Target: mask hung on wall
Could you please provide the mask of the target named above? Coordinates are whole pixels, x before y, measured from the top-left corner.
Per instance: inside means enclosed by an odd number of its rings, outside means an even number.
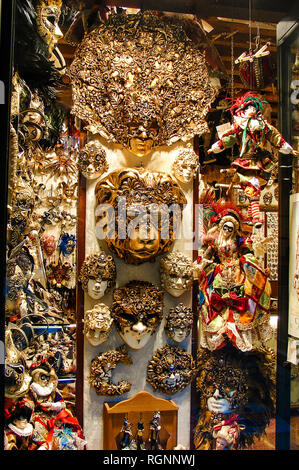
[[[191,258],[190,259],[181,252],[177,251],[174,251],[164,256],[160,259],[160,271],[161,283],[164,289],[171,295],[175,297],[179,297],[188,290],[192,288],[193,279],[192,275],[193,271]]]
[[[177,179],[183,183],[189,183],[196,177],[197,171],[199,167],[199,162],[198,157],[192,148],[191,144],[187,144],[186,148],[178,154],[173,163],[172,172]]]
[[[275,356],[272,350],[262,349],[258,351],[246,353],[241,352],[229,345],[224,349],[211,352],[204,349],[199,349],[197,359],[198,373],[196,381],[196,386],[200,396],[200,416],[194,431],[194,443],[197,450],[221,450],[249,448],[257,437],[263,434],[274,412],[275,396]]]
[[[85,290],[92,299],[98,300],[104,296],[110,289],[114,287],[116,278],[116,267],[112,256],[107,255],[102,251],[88,256],[84,261],[81,268],[78,280],[81,282],[83,290]]]
[[[48,235],[44,234],[42,238],[41,243],[44,255],[45,254],[47,255],[45,256],[50,256],[55,252],[56,248],[56,239],[54,235]]]
[[[30,104],[28,108],[20,112],[20,142],[26,147],[30,146],[31,142],[36,142],[40,140],[45,136],[46,130],[46,121],[43,100],[38,96],[37,91],[31,94]]]
[[[104,303],[100,303],[95,305],[92,309],[85,311],[84,316],[84,333],[87,339],[92,346],[97,346],[107,340],[110,334],[112,328],[113,322],[109,308]]]
[[[110,142],[114,142],[122,145],[138,157],[142,157],[158,146],[171,144],[179,139],[187,140],[208,130],[205,117],[216,94],[210,82],[204,56],[200,50],[199,44],[192,40],[197,34],[199,25],[191,20],[188,25],[179,19],[143,12],[128,15],[123,12],[109,15],[107,22],[101,24],[83,38],[70,69],[73,92],[73,106],[72,113],[87,123],[87,130],[99,134]],[[192,31],[193,35],[187,33],[188,26]]]
[[[82,175],[87,179],[92,180],[100,177],[104,173],[109,170],[108,164],[106,158],[106,152],[99,142],[94,140],[87,143],[80,152],[78,162],[78,168]]]
[[[186,306],[182,302],[174,308],[170,308],[169,312],[166,318],[165,332],[168,337],[174,341],[179,343],[186,339],[190,334],[193,323],[193,314],[192,309]]]
[[[97,395],[112,396],[118,396],[128,392],[131,388],[131,383],[125,380],[120,381],[117,385],[112,382],[112,372],[120,362],[121,363],[131,365],[132,361],[127,352],[125,345],[123,345],[115,350],[111,350],[100,354],[91,361],[90,368],[90,374],[88,378],[90,386],[94,387]]]
[[[160,324],[163,314],[163,291],[158,287],[146,281],[132,281],[125,286],[114,290],[113,299],[111,310],[115,323],[117,329],[121,337],[131,349],[140,349],[145,346]]]
[[[177,346],[171,346],[167,344],[155,352],[152,359],[149,363],[147,370],[147,381],[154,389],[156,391],[170,395],[183,391],[191,382],[196,375],[197,369],[191,354]]]
[[[163,173],[150,171],[142,168],[134,169],[125,168],[111,172],[108,176],[98,182],[95,189],[96,199],[96,235],[98,239],[105,239],[110,250],[127,263],[132,264],[139,264],[149,261],[154,261],[156,257],[168,251],[172,245],[180,225],[183,206],[187,201],[181,190],[171,177]]]
[[[37,19],[36,17],[37,28],[40,35],[45,41],[48,46],[49,54],[50,55],[49,60],[54,63],[55,68],[62,73],[65,71],[66,65],[65,61],[57,45],[58,41],[63,37],[63,34],[59,27],[58,23],[61,12],[62,0],[37,0],[36,7]]]

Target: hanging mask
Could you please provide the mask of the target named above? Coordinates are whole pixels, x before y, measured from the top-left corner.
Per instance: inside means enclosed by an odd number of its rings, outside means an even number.
[[[163,291],[159,288],[150,283],[143,281],[132,281],[125,286],[114,290],[113,299],[111,310],[115,323],[117,329],[121,337],[131,349],[140,349],[145,346],[158,327],[162,319],[163,313]]]
[[[193,281],[193,276],[192,261],[186,256],[182,253],[178,251],[175,251],[163,256],[160,261],[160,271],[161,283],[164,289],[172,296],[177,297],[181,296],[186,291],[191,289]]]
[[[118,384],[114,384],[112,380],[112,372],[116,367],[120,363],[131,365],[132,361],[128,354],[125,346],[123,345],[115,350],[111,350],[100,354],[91,361],[90,368],[90,374],[88,378],[90,386],[94,387],[97,395],[112,396],[118,396],[128,392],[131,388],[131,383],[125,380],[120,381]]]
[[[197,171],[199,167],[198,157],[192,148],[192,145],[189,143],[183,151],[179,153],[179,154],[175,159],[172,168],[173,173],[176,178],[180,181],[184,183],[190,183],[196,176]]]
[[[193,316],[192,309],[187,307],[182,303],[181,303],[174,308],[171,308],[166,318],[165,332],[169,338],[176,342],[183,342],[190,333],[192,327],[193,321]]]
[[[79,170],[85,178],[91,180],[95,179],[99,177],[109,169],[108,164],[106,158],[106,152],[99,142],[94,140],[87,143],[83,149],[79,152],[78,167]]]
[[[54,236],[52,235],[44,235],[42,239],[42,244],[43,252],[48,256],[50,256],[55,252],[56,248],[56,240]]]
[[[116,275],[116,267],[112,256],[107,255],[102,251],[88,256],[84,261],[81,268],[78,280],[81,282],[83,290],[85,290],[92,299],[97,300],[101,298],[115,285]]]
[[[84,332],[85,336],[89,342],[93,346],[97,346],[107,340],[110,334],[112,328],[113,322],[109,308],[105,304],[101,303],[96,305],[90,310],[85,311],[84,316]]]
[[[59,253],[61,253],[64,257],[73,253],[76,245],[76,240],[75,235],[70,235],[67,233],[63,233],[60,238],[59,249]]]
[[[183,206],[187,202],[185,197],[175,181],[167,174],[159,172],[155,172],[142,168],[126,168],[111,172],[97,183],[95,190],[97,207],[96,208],[96,235],[98,239],[105,240],[110,250],[127,263],[132,264],[139,264],[149,261],[154,261],[157,256],[168,251],[173,243],[181,221]]]
[[[49,59],[53,62],[56,69],[62,73],[66,67],[65,61],[60,51],[57,46],[58,41],[64,36],[59,27],[58,23],[61,11],[62,0],[38,0],[36,8],[37,17],[36,19],[38,32],[45,41],[48,46],[49,54],[50,55]]]
[[[152,359],[149,363],[147,370],[147,381],[155,390],[168,395],[172,395],[185,389],[192,381],[196,374],[197,370],[191,354],[177,346],[171,346],[167,344],[163,347],[155,351]]]

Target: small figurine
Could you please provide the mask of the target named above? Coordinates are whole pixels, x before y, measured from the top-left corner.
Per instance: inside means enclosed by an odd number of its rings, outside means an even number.
[[[147,450],[161,450],[162,448],[159,434],[161,429],[160,420],[160,411],[156,411],[150,423],[150,430],[149,445],[149,449]]]
[[[123,438],[120,444],[121,450],[130,450],[130,444],[132,437],[132,430],[131,432],[132,425],[125,417],[123,425],[121,429],[121,433],[123,433]]]

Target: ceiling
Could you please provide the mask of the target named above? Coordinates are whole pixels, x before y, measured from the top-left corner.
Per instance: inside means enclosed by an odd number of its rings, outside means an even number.
[[[276,24],[290,12],[293,2],[289,0],[283,2],[274,0],[208,0],[156,0],[108,0],[106,5],[110,8],[121,6],[128,8],[137,8],[198,14],[199,19],[204,20],[203,24],[208,38],[216,47],[230,81],[233,76],[234,96],[241,94],[247,90],[239,75],[239,65],[235,64],[235,60],[244,52],[248,52],[250,44],[254,50],[258,38],[261,46],[269,42],[268,48],[275,67],[276,63]],[[273,120],[277,120],[278,104],[277,90],[275,80],[274,83],[261,90],[261,94],[271,104]],[[76,48],[68,44],[63,38],[58,44],[68,66],[71,62]],[[61,100],[69,107],[72,103],[70,86],[61,91]]]

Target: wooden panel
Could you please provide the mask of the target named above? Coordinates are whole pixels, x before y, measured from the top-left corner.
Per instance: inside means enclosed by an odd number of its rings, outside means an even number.
[[[172,448],[177,445],[177,420],[178,406],[171,400],[160,399],[147,392],[142,391],[127,400],[116,403],[105,402],[103,406],[104,408],[103,413],[104,427],[103,450],[117,450],[116,439],[120,432],[125,416],[132,425],[133,438],[137,430],[137,424],[141,418],[144,424],[144,432],[143,437],[145,442],[149,436],[149,424],[155,411],[161,411],[161,416],[160,423],[162,427],[161,433],[168,433],[169,437],[167,444],[166,450],[174,449]]]

